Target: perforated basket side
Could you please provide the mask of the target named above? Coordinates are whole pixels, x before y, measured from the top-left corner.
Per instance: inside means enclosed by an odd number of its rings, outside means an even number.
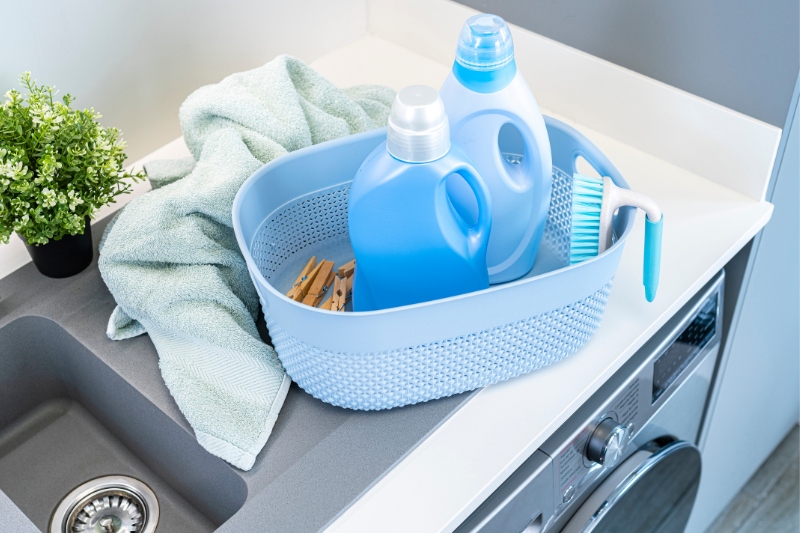
[[[347,210],[350,182],[307,195],[285,206],[266,220],[254,239],[250,252],[257,267],[267,281],[272,281],[285,262],[295,254],[310,246],[348,234]],[[572,181],[570,176],[554,167],[550,207],[542,241],[556,256],[564,267],[569,263]]]
[[[279,270],[284,262],[294,254],[314,244],[347,234],[348,230],[348,216],[347,205],[350,188],[350,181],[301,198],[289,204],[266,220],[256,237],[251,248],[251,255],[259,270],[266,280],[270,281]]]
[[[578,350],[595,332],[600,323],[611,288],[613,279],[595,293],[576,303],[524,320],[457,338],[451,338],[427,344],[388,351],[363,353],[320,350],[286,333],[273,317],[267,316],[267,322],[274,345],[290,377],[309,393],[326,402],[351,409],[378,410],[426,401],[468,391],[517,376],[559,361]]]
[[[553,172],[550,204],[545,228],[540,246],[545,246],[550,249],[559,260],[563,266],[569,266],[572,211],[572,177],[558,168],[553,167]]]

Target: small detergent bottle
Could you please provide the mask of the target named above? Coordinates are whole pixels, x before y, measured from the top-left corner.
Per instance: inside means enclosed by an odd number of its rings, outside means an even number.
[[[468,19],[460,33],[454,65],[440,92],[449,118],[453,141],[459,145],[475,164],[489,188],[493,204],[493,222],[487,254],[490,283],[506,282],[523,276],[532,268],[545,225],[550,202],[552,171],[550,143],[543,118],[533,94],[516,67],[510,30],[503,19],[495,15],[481,14]],[[456,209],[467,221],[474,221],[477,213],[474,196],[461,180],[448,180],[448,191]]]
[[[491,226],[491,202],[488,189],[473,164],[456,145],[451,145],[447,115],[437,90],[424,86],[410,86],[400,91],[394,99],[387,129],[387,140],[379,145],[364,161],[353,180],[348,202],[348,221],[350,237],[356,260],[356,269],[353,290],[354,311],[368,311],[418,303],[484,289],[489,286],[486,259],[486,252]],[[445,181],[453,174],[459,175],[467,185],[477,205],[475,223],[470,225],[456,212],[448,197]]]

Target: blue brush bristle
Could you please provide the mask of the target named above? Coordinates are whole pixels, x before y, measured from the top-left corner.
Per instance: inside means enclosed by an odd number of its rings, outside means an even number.
[[[570,251],[570,264],[576,264],[598,255],[600,232],[600,219],[603,196],[603,179],[575,174],[573,178],[572,211]]]

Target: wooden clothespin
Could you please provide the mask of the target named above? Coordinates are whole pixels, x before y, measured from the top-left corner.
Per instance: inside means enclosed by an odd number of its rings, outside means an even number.
[[[328,289],[332,287],[335,278],[335,274],[332,270],[328,275],[328,276],[324,284],[321,288],[319,293],[312,293],[311,290],[304,300],[303,303],[307,305],[314,306],[318,306],[328,291]]]
[[[325,261],[322,261],[310,272],[295,291],[292,297],[294,301],[302,302],[317,279]]]
[[[347,263],[346,263],[338,268],[338,273],[341,278],[349,278],[353,275],[355,267],[355,259],[354,259]]]
[[[331,310],[339,312],[344,312],[346,303],[350,299],[352,290],[352,283],[353,279],[352,276],[345,278],[337,278],[334,283],[334,291],[332,297]]]
[[[346,283],[343,278],[337,277],[334,282],[333,291],[331,298],[332,301],[330,309],[334,311],[339,311],[343,308],[344,304],[344,299],[345,295]]]
[[[331,310],[333,301],[333,296],[329,296],[323,303],[321,303],[319,307],[320,309]]]
[[[343,283],[344,287],[344,299],[341,306],[340,311],[344,312],[345,308],[345,304],[350,300],[352,296],[353,277],[352,275],[346,278]]]
[[[333,270],[334,262],[323,260],[317,267],[318,271],[314,280],[303,298],[302,303],[316,307],[322,300],[335,277]]]
[[[287,293],[288,298],[298,300],[294,296],[299,289],[302,283],[307,280],[309,275],[316,266],[316,256],[312,256],[299,275],[295,282]]]

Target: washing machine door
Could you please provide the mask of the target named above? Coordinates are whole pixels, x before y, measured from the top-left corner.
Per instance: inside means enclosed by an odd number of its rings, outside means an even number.
[[[675,533],[684,531],[697,494],[701,470],[701,458],[699,450],[692,444],[684,441],[675,441],[662,446],[653,441],[641,448],[613,471],[578,510],[563,529],[562,533],[590,533],[620,532],[643,533]]]

